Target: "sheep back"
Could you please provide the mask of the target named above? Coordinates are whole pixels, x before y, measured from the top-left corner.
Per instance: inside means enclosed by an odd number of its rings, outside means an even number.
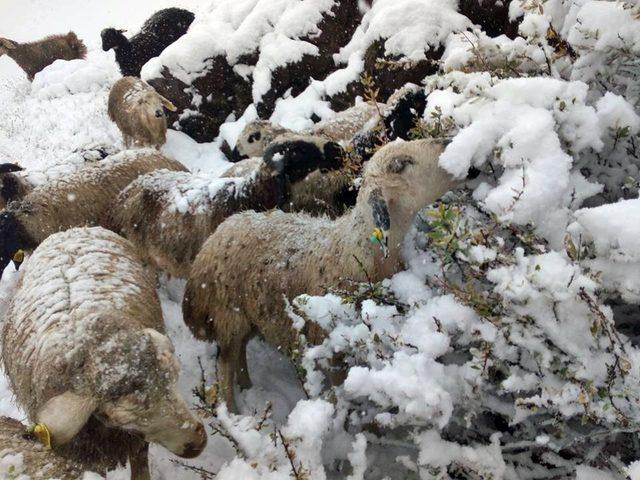
[[[195,259],[188,278],[183,305],[185,321],[195,336],[202,339],[215,340],[223,347],[230,345],[256,328],[272,346],[281,346],[286,353],[297,342],[297,333],[291,326],[291,320],[285,313],[285,298],[291,299],[302,293],[320,294],[324,287],[336,286],[342,276],[359,279],[348,274],[351,264],[358,268],[341,238],[336,238],[334,222],[325,217],[312,217],[303,213],[293,215],[276,210],[267,213],[245,212],[234,215],[224,221],[208,239]],[[305,332],[309,341],[313,343],[324,336],[320,329]],[[325,266],[339,264],[339,271]]]
[[[113,228],[133,242],[139,248],[141,256],[147,261],[175,276],[186,277],[193,261],[204,242],[223,220],[235,213],[249,208],[264,210],[275,207],[282,199],[282,182],[264,168],[262,162],[245,165],[246,161],[239,163],[232,173],[241,173],[243,177],[212,178],[205,174],[194,174],[183,172],[157,171],[138,178],[119,195],[113,216]]]
[[[140,263],[131,244],[113,232],[96,227],[71,229],[51,236],[38,247],[25,264],[14,296],[8,308],[0,334],[4,366],[17,402],[24,407],[30,419],[35,421],[38,410],[48,399],[70,390],[102,401],[125,393],[159,373],[148,371],[143,345],[131,345],[124,332],[152,328],[163,333],[162,312],[153,281]],[[129,451],[141,442],[122,430],[110,429],[93,417],[70,443],[55,450],[65,456],[90,460],[106,468],[125,462]],[[103,366],[103,358],[117,358],[116,363]]]
[[[303,211],[315,216],[324,215],[334,218],[344,214],[346,210],[354,205],[357,197],[357,190],[348,174],[343,170],[322,172],[317,169],[301,180],[290,185],[288,202],[283,206],[283,210],[292,212]]]
[[[19,221],[31,241],[38,244],[53,233],[74,227],[85,226],[106,225],[112,207],[119,192],[140,175],[159,169],[182,171],[187,170],[182,164],[161,154],[154,150],[136,150],[123,152],[108,157],[99,162],[89,164],[72,174],[36,187],[20,201],[12,203],[7,208]]]

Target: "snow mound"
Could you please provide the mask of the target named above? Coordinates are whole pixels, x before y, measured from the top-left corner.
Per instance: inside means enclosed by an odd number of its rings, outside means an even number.
[[[63,97],[71,94],[99,92],[109,88],[120,76],[119,72],[114,68],[113,63],[109,56],[98,54],[89,59],[78,59],[69,61],[57,60],[36,75],[32,83],[31,92],[36,98],[44,100]]]

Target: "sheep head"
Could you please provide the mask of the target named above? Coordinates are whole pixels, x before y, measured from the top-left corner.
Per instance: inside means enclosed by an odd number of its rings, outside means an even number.
[[[262,120],[255,120],[247,124],[241,132],[237,140],[236,145],[232,152],[231,159],[232,162],[237,162],[245,158],[262,157],[268,145],[279,135],[285,132],[285,129],[275,126],[268,121]]]
[[[14,261],[17,270],[22,261],[24,255],[23,250],[31,249],[35,246],[25,233],[24,230],[16,218],[14,213],[7,211],[3,211],[0,215],[0,275],[11,261]]]
[[[11,40],[4,38],[0,37],[0,56],[7,54],[11,50],[15,49],[17,47],[17,43]]]
[[[308,135],[285,134],[276,138],[266,149],[264,153],[264,163],[279,173],[285,174],[289,181],[294,182],[301,180],[314,170],[332,170],[339,169],[343,164],[344,151],[340,145],[323,137]]]
[[[102,30],[101,35],[102,43],[102,47],[103,51],[107,51],[113,48],[120,48],[129,44],[128,40],[123,34],[126,30],[117,29],[111,28],[107,28]]]
[[[177,390],[176,384],[179,368],[171,343],[167,337],[152,329],[137,330],[133,331],[122,327],[115,318],[98,315],[89,330],[94,340],[93,347],[82,363],[86,375],[79,375],[80,381],[73,389],[49,399],[37,413],[37,422],[47,426],[53,446],[66,444],[82,429],[92,415],[110,427],[126,430],[144,437],[145,441],[158,443],[177,455],[186,458],[196,457],[208,443],[206,433],[201,423],[191,412],[188,406]]]
[[[400,242],[405,235],[419,209],[435,201],[445,193],[457,186],[459,182],[438,165],[439,157],[443,150],[443,144],[432,140],[419,140],[410,142],[391,143],[379,150],[365,166],[363,184],[358,201],[367,204],[374,227],[373,240],[380,243],[386,256],[388,243]]]

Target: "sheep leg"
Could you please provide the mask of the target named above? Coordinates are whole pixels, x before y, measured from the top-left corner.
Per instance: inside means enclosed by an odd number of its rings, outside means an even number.
[[[238,384],[242,390],[248,389],[252,387],[252,382],[250,378],[249,373],[247,361],[247,355],[246,348],[248,343],[252,336],[247,336],[242,342],[241,344],[238,361]]]
[[[242,360],[241,358],[245,352],[245,359],[244,363],[246,364],[246,354],[243,345],[246,345],[245,339],[233,339],[229,344],[224,346],[220,345],[217,366],[217,379],[225,401],[229,410],[234,413],[239,413],[234,396],[234,387],[238,377],[238,373],[241,369]]]
[[[148,459],[148,449],[149,445],[147,442],[143,442],[139,449],[133,449],[129,454],[129,458],[131,470],[131,480],[151,480]]]

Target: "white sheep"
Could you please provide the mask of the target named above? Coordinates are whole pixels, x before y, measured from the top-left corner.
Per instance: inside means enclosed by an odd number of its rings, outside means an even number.
[[[119,192],[140,175],[159,169],[182,171],[187,170],[182,164],[151,149],[127,151],[108,157],[101,161],[87,164],[73,173],[35,187],[21,199],[10,203],[5,210],[0,213],[0,273],[20,250],[31,250],[53,233],[80,226],[106,225],[112,207]]]
[[[112,87],[108,98],[108,110],[109,118],[117,125],[123,136],[124,143],[128,147],[134,146],[161,147],[166,141],[167,123],[164,108],[176,112],[176,107],[147,83],[135,77],[124,77],[116,82]]]
[[[243,387],[251,385],[246,365],[246,343],[256,332],[284,352],[289,352],[298,343],[299,333],[293,327],[285,309],[285,301],[303,293],[319,294],[327,287],[335,286],[348,279],[359,281],[379,281],[397,272],[401,264],[400,247],[420,208],[434,201],[459,183],[437,165],[442,145],[429,139],[404,143],[392,143],[379,150],[365,167],[363,183],[353,210],[334,220],[278,211],[265,213],[247,212],[235,215],[223,222],[205,243],[193,263],[188,279],[183,305],[185,321],[196,337],[218,342],[218,378],[230,409],[234,407],[233,385],[237,382]],[[308,325],[307,340],[313,343],[321,340],[323,334],[317,326]],[[369,241],[373,233],[377,246]]]
[[[220,178],[213,178],[209,175],[161,170],[140,177],[121,192],[113,209],[112,221],[109,227],[132,241],[147,262],[177,277],[186,278],[192,262],[204,242],[220,223],[232,214],[248,209],[267,210],[283,203],[284,199],[283,181],[259,159],[248,159],[236,164]]]
[[[189,458],[197,456],[205,447],[207,438],[203,425],[192,413],[176,387],[179,368],[170,340],[165,336],[161,308],[153,280],[143,267],[130,243],[116,234],[100,227],[72,229],[52,235],[36,249],[26,263],[3,322],[0,339],[5,369],[17,401],[26,411],[31,421],[48,431],[48,442],[56,452],[64,457],[102,465],[101,473],[130,458],[133,480],[149,479],[146,442],[157,442],[178,456]]]

